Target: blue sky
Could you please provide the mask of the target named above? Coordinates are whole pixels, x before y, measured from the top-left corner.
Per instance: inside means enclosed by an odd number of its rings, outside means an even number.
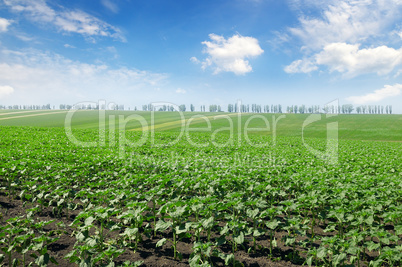
[[[73,104],[83,101],[96,102],[101,99],[130,107],[161,101],[177,104],[194,104],[198,110],[200,105],[219,104],[226,110],[228,104],[240,100],[245,104],[323,105],[337,98],[341,104],[368,105],[393,105],[393,112],[402,113],[402,2],[398,0],[350,0],[324,1],[302,0],[207,0],[199,1],[179,0],[173,1],[153,0],[141,1],[119,0],[53,1],[39,0],[0,0],[0,105],[21,104]]]

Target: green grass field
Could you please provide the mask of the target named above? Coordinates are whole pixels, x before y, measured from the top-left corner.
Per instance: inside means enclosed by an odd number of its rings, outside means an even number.
[[[0,266],[50,265],[56,261],[61,266],[159,266],[160,261],[169,266],[402,266],[402,253],[402,115],[342,115],[334,116],[302,114],[251,114],[186,112],[80,111],[46,110],[40,111],[6,110],[0,113]],[[337,127],[340,140],[325,139],[328,125]]]
[[[240,130],[243,134],[246,122],[248,128],[265,128],[265,131],[253,132],[257,134],[301,137],[303,124],[310,114],[255,114],[245,113],[240,115],[232,113],[215,113],[187,112],[181,113],[185,120],[183,124],[181,115],[177,112],[153,112],[135,111],[104,111],[104,120],[100,120],[98,111],[79,110],[72,115],[71,125],[73,129],[99,129],[99,121],[104,121],[106,130],[112,125],[119,130],[119,123],[126,119],[123,125],[126,130],[140,131],[144,129],[150,129],[151,123],[156,131],[162,131],[179,132],[184,129],[183,125],[193,129],[190,131],[205,131],[210,122],[210,132],[227,132],[232,131],[236,135]],[[320,120],[310,124],[304,128],[304,136],[314,138],[325,138],[327,133],[327,123],[338,122],[339,139],[389,141],[402,141],[402,115],[377,115],[359,114],[346,115],[342,114],[329,118],[322,114]],[[24,111],[18,110],[0,110],[0,126],[64,127],[68,111],[57,110]],[[142,118],[147,127],[143,128],[138,118]],[[262,117],[266,118],[269,128],[266,123]],[[130,119],[132,115],[137,116]],[[251,134],[253,131],[248,130]]]

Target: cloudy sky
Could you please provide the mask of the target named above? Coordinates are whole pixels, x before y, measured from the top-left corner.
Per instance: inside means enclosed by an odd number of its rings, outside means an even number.
[[[88,1],[68,0],[0,0],[0,105],[21,104],[72,104],[83,101],[97,101],[101,99],[132,107],[162,100],[176,104],[194,104],[198,110],[200,105],[221,104],[226,110],[227,104],[240,100],[244,103],[295,105],[323,105],[336,99],[342,104],[367,105],[393,105],[394,111],[402,114],[402,0],[329,0],[325,1],[303,0],[205,0],[199,1],[177,0],[173,1],[159,0],[94,0]]]

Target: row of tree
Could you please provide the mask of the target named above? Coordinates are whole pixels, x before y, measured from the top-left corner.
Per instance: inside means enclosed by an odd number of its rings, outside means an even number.
[[[356,113],[361,114],[384,114],[384,110],[385,112],[385,114],[392,114],[392,105],[388,105],[384,107],[385,106],[379,105],[364,105],[356,107]]]
[[[295,105],[287,106],[286,113],[298,113],[302,114],[307,113],[327,113],[350,114],[355,110],[357,114],[392,114],[392,105],[388,105],[384,106],[380,105],[363,105],[355,107],[351,104],[346,104],[339,106],[331,105],[327,105],[321,108],[319,105],[314,105],[307,107],[304,105]],[[227,110],[228,112],[257,113],[282,113],[282,106],[278,105],[240,104],[236,103],[234,104],[228,104]],[[112,110],[126,110],[124,106],[115,104],[107,107],[105,105],[85,104],[74,105],[60,104],[58,109],[67,110],[72,109],[95,110],[103,110],[107,109]],[[48,110],[52,109],[50,104],[45,105],[16,105],[8,106],[0,105],[0,109],[13,109],[36,110]],[[155,106],[151,104],[141,106],[143,111],[171,111],[169,112],[177,111],[177,108],[173,105],[169,105]],[[209,105],[208,112],[223,112],[222,107],[219,105]],[[185,105],[183,104],[178,106],[179,111],[184,112],[187,110]],[[206,106],[201,104],[200,109],[201,112],[206,112]],[[195,106],[190,103],[190,111],[195,112]],[[133,110],[138,110],[135,106]]]
[[[248,103],[247,105],[243,104],[239,105],[237,103],[235,104],[228,104],[228,112],[237,112],[250,113],[248,112],[257,113],[282,113],[282,106],[280,105],[265,105],[251,104],[251,107]]]
[[[11,105],[7,106],[3,105],[0,105],[0,109],[7,109],[24,110],[48,110],[52,109],[50,105],[51,104],[46,104],[48,105]],[[53,106],[53,109],[55,109],[55,106]]]

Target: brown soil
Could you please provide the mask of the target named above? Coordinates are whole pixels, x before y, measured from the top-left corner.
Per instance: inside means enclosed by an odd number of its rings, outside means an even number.
[[[182,260],[174,259],[173,249],[169,242],[157,249],[156,244],[162,237],[171,238],[172,232],[166,232],[154,238],[150,238],[143,234],[142,236],[143,240],[139,245],[137,252],[127,250],[117,258],[115,262],[117,265],[127,261],[143,261],[142,266],[189,266],[188,262],[192,249],[194,238],[183,239],[178,242],[177,249],[183,256]],[[235,253],[235,258],[245,266],[303,266],[306,256],[306,249],[301,247],[296,247],[298,254],[294,259],[292,256],[292,248],[284,245],[284,242],[278,242],[278,247],[274,248],[272,256],[269,256],[269,236],[263,235],[257,239],[257,248],[255,252],[247,245],[240,247]],[[48,245],[49,254],[57,260],[58,265],[51,263],[47,266],[72,266],[74,265],[64,258],[73,248],[76,241],[74,230],[70,225],[80,210],[70,211],[68,219],[64,213],[61,217],[55,217],[50,208],[46,208],[36,217],[36,221],[45,221],[56,220],[44,228],[48,232],[59,230],[63,233],[53,235],[54,237],[59,236],[58,240]],[[1,225],[4,225],[9,218],[26,215],[26,210],[31,207],[28,205],[23,206],[23,202],[19,199],[10,199],[2,192],[0,193],[1,221]],[[215,257],[211,257],[213,266],[225,266],[224,262],[221,258]],[[321,236],[332,235],[323,231],[323,227],[315,226],[315,233]],[[221,251],[227,254],[231,253],[232,248],[228,243],[220,247]],[[285,232],[276,232],[275,237],[278,241],[287,234]],[[377,255],[373,253],[368,253],[366,257],[368,261],[375,258]],[[112,238],[119,234],[119,232],[108,232],[107,237]],[[22,259],[20,254],[14,253],[11,257]],[[56,223],[63,222],[65,227],[61,229]],[[33,261],[33,258],[27,256],[27,262]],[[210,238],[214,239],[219,236],[215,234]],[[319,247],[319,241],[312,246]],[[2,263],[7,267],[7,259]],[[245,244],[252,244],[251,240]]]

